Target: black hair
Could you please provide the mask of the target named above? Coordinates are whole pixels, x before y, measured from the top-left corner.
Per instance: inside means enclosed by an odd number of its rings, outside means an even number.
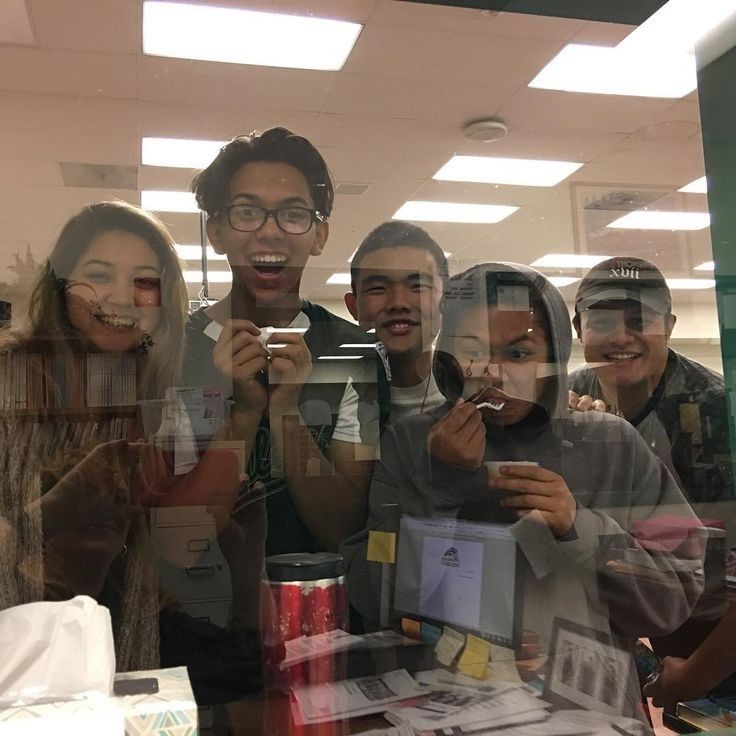
[[[192,187],[199,208],[213,218],[220,212],[228,200],[230,181],[240,168],[249,163],[260,162],[285,163],[300,171],[308,183],[315,208],[326,218],[331,214],[334,196],[333,183],[325,161],[319,152],[309,140],[281,127],[267,130],[259,135],[238,136],[223,146],[211,164],[193,178]]]
[[[364,239],[353,256],[351,263],[351,287],[354,293],[362,260],[370,253],[388,248],[409,247],[414,247],[430,253],[436,262],[439,275],[444,286],[449,277],[449,269],[447,259],[443,251],[434,239],[422,228],[411,223],[399,220],[392,220],[383,223],[372,230]]]

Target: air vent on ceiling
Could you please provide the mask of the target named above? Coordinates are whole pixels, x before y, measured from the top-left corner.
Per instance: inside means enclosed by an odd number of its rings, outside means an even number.
[[[70,187],[119,189],[129,189],[138,190],[137,166],[120,166],[64,162],[59,163],[64,185]]]
[[[361,196],[370,188],[371,184],[359,183],[353,183],[343,182],[336,185],[335,192],[336,194],[353,196]]]
[[[604,194],[596,198],[586,198],[584,209],[589,210],[618,211],[632,211],[641,209],[666,195],[667,190],[640,190],[633,189],[629,190],[616,190],[608,191]]]

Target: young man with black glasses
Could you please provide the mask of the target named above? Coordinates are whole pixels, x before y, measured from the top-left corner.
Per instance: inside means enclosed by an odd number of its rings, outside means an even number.
[[[218,386],[233,402],[229,418],[250,457],[248,473],[251,490],[245,491],[236,508],[256,492],[265,494],[268,517],[267,554],[335,549],[342,539],[363,525],[378,424],[375,352],[367,348],[364,360],[332,360],[328,357],[357,352],[340,345],[372,342],[360,328],[299,297],[301,278],[309,257],[320,255],[328,238],[334,188],[324,159],[309,141],[280,127],[256,135],[239,137],[226,144],[212,163],[194,179],[193,190],[200,208],[207,213],[207,235],[217,253],[226,255],[232,271],[232,289],[223,299],[192,314],[188,323],[185,377],[189,386]]]

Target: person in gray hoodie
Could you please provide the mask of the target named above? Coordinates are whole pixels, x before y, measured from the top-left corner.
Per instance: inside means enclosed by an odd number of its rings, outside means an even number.
[[[561,294],[539,271],[515,264],[491,263],[476,266],[450,279],[442,304],[443,322],[432,369],[448,403],[430,412],[401,420],[386,431],[370,489],[368,526],[342,544],[350,601],[369,626],[380,621],[381,596],[392,576],[386,565],[368,560],[370,532],[398,533],[401,516],[469,520],[510,525],[522,559],[520,629],[535,632],[545,659],[550,663],[555,618],[581,625],[629,654],[637,638],[671,631],[687,618],[700,593],[699,561],[685,541],[699,525],[672,476],[628,423],[608,414],[571,412],[568,408],[567,369],[572,337],[567,307]],[[629,716],[638,713],[641,697],[631,661],[626,664],[630,677],[616,708]],[[501,465],[500,477],[489,477],[484,462],[529,461],[538,465]],[[654,531],[664,526],[669,530],[663,537]]]

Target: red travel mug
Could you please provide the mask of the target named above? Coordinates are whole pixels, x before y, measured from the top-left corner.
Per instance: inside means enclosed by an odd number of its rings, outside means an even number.
[[[295,553],[268,557],[266,561],[267,587],[264,591],[268,605],[263,606],[264,656],[264,676],[266,687],[286,691],[295,684],[334,681],[346,676],[346,660],[344,652],[328,653],[286,668],[279,667],[285,656],[285,643],[301,636],[311,636],[339,629],[347,632],[349,624],[348,604],[342,556],[332,553]]]

